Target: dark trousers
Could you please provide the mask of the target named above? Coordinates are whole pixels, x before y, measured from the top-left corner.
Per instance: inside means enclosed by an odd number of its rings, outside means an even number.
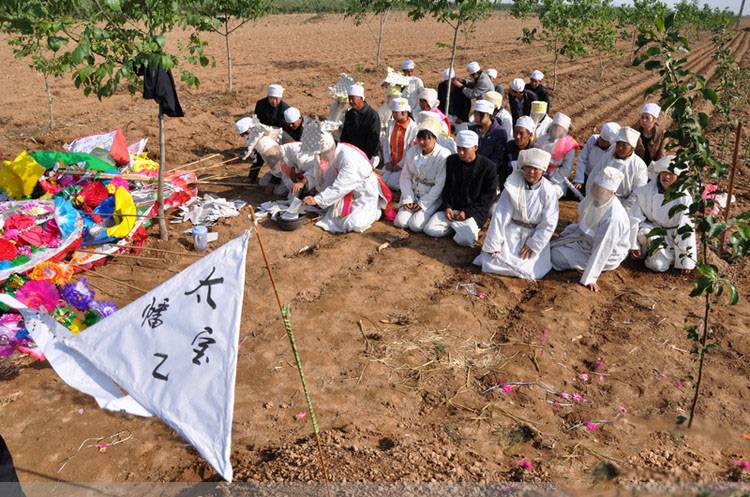
[[[4,497],[26,497],[21,488],[9,450],[3,438],[0,435],[0,494]]]

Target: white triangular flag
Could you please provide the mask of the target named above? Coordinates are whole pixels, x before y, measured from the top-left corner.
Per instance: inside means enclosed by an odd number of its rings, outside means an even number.
[[[227,482],[233,480],[230,459],[232,422],[239,332],[244,289],[246,253],[249,236],[247,230],[242,236],[229,242],[122,309],[81,333],[65,340],[65,344],[86,356],[98,368],[124,389],[146,409],[160,418],[194,446]]]

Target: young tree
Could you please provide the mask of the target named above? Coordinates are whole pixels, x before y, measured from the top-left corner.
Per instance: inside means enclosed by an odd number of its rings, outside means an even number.
[[[521,20],[521,27],[523,32],[524,27],[523,24],[526,18],[535,13],[538,6],[538,0],[513,0],[513,4],[511,8],[511,14],[512,16]],[[518,45],[519,49],[523,41],[523,36],[518,36]]]
[[[29,57],[31,61],[29,66],[42,73],[48,100],[50,128],[54,128],[54,120],[53,101],[48,76],[61,77],[65,72],[65,67],[57,62],[55,55],[68,41],[55,35],[60,31],[63,23],[57,20],[68,16],[65,12],[54,12],[55,3],[36,0],[23,2],[15,1],[4,1],[0,6],[0,20],[3,29],[9,36],[7,40],[8,44],[12,46],[15,57],[20,58]],[[25,21],[31,13],[39,18],[40,22],[33,24]]]
[[[593,15],[586,25],[585,44],[597,53],[600,65],[600,80],[603,76],[605,67],[605,59],[609,60],[617,52],[616,47],[616,43],[618,38],[617,21],[617,12],[611,5],[611,0],[604,0],[596,8]]]
[[[122,84],[126,84],[130,93],[134,94],[142,84],[140,75],[149,70],[155,70],[160,66],[166,70],[175,69],[188,86],[199,86],[199,79],[179,63],[184,61],[205,66],[211,61],[203,53],[206,43],[200,39],[197,31],[190,32],[186,46],[178,42],[178,52],[167,50],[167,37],[177,27],[198,29],[202,22],[199,17],[185,14],[190,5],[186,1],[172,0],[93,0],[84,4],[83,0],[47,0],[47,4],[50,12],[75,12],[84,7],[90,7],[85,16],[61,18],[48,32],[47,38],[68,49],[52,62],[64,72],[73,71],[74,86],[82,89],[85,97],[93,93],[100,99],[112,96]],[[160,230],[162,239],[166,239],[167,233],[163,207],[163,177],[166,167],[163,128],[163,116],[160,105],[160,164],[158,192]],[[42,10],[33,7],[21,10],[25,16],[15,21],[27,25],[30,29],[45,31],[48,20]],[[11,2],[23,6],[35,4],[37,0],[2,0],[4,6]]]
[[[646,29],[653,25],[657,17],[662,17],[666,14],[668,9],[666,4],[658,0],[633,0],[633,6],[623,5],[620,8],[620,21],[622,25],[628,26],[632,26],[631,47],[629,61],[633,63],[633,57],[636,45],[636,38],[640,29]]]
[[[448,24],[453,30],[452,51],[449,72],[454,70],[454,66],[458,34],[464,24],[469,24],[488,17],[492,4],[492,0],[405,0],[405,5],[409,10],[408,15],[413,21],[417,21],[427,16],[431,16],[439,22]],[[450,91],[447,91],[445,106],[446,112],[450,107]]]
[[[694,343],[691,353],[696,355],[699,363],[697,378],[689,377],[694,381],[695,391],[688,422],[690,428],[694,417],[703,377],[706,354],[713,350],[718,350],[718,345],[706,342],[712,333],[709,323],[711,309],[726,290],[730,306],[738,302],[740,296],[729,278],[720,272],[718,266],[708,262],[709,248],[720,254],[720,240],[725,232],[731,232],[728,248],[728,259],[735,260],[750,255],[750,212],[745,212],[725,222],[712,214],[716,201],[703,195],[705,179],[711,178],[720,179],[727,174],[729,167],[717,158],[705,133],[709,125],[709,115],[697,110],[699,102],[704,99],[716,104],[718,100],[717,92],[707,85],[705,78],[687,69],[688,39],[682,35],[675,19],[675,12],[656,19],[655,28],[642,29],[637,43],[640,54],[634,62],[659,73],[662,80],[647,89],[644,96],[660,91],[661,108],[671,116],[674,125],[664,134],[673,141],[668,146],[677,157],[669,170],[686,170],[666,192],[666,201],[683,196],[691,196],[692,204],[687,212],[694,225],[685,224],[677,228],[678,235],[685,237],[696,234],[701,247],[697,268],[698,276],[690,293],[690,297],[704,296],[703,317],[690,313],[689,318],[700,319],[701,325],[687,325],[688,336]],[[664,228],[657,228],[648,233],[652,238],[650,252],[666,245]],[[671,217],[688,208],[680,203],[670,210]],[[680,415],[678,424],[688,419]]]
[[[544,42],[548,51],[554,51],[554,65],[552,91],[556,86],[556,80],[559,55],[564,55],[570,60],[589,52],[585,42],[586,27],[595,14],[595,0],[542,0],[540,7],[540,20],[542,27],[540,32],[537,27],[532,30],[524,27],[522,38],[524,43],[530,44],[537,40]]]
[[[232,79],[232,64],[230,44],[230,35],[248,22],[256,20],[269,14],[273,8],[273,0],[201,0],[196,4],[196,9],[200,16],[203,16],[205,23],[204,30],[217,33],[225,38],[226,52],[228,68],[228,89],[231,94],[233,90]]]
[[[384,27],[391,11],[403,5],[403,0],[347,0],[345,8],[345,17],[354,17],[355,25],[359,26],[366,21],[368,15],[377,16],[379,19],[379,32],[377,40],[376,69],[380,64]]]

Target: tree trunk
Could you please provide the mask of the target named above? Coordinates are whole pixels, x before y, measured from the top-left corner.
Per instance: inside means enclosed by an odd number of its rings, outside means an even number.
[[[454,31],[454,37],[453,42],[451,59],[448,71],[449,76],[453,72],[456,53],[457,43],[457,37],[460,29],[461,23],[461,17],[459,17]],[[450,95],[453,88],[452,83],[452,79],[449,79],[448,88],[446,93],[445,112],[446,116],[450,115]]]
[[[745,2],[745,0],[742,0],[739,11],[738,16],[736,27],[737,31],[739,28],[741,19],[743,14]]]
[[[555,46],[554,48],[555,52],[554,63],[553,80],[553,84],[551,90],[554,91],[556,87],[557,68],[558,66],[558,54],[559,56],[558,47],[558,39],[556,35],[555,40]]]
[[[228,68],[228,88],[230,93],[234,92],[233,91],[232,80],[232,66],[231,55],[229,34],[228,27],[229,18],[225,17],[224,23],[225,27],[225,36],[227,56]]]
[[[161,240],[168,240],[168,235],[164,211],[164,179],[166,167],[165,154],[164,121],[164,117],[160,104],[159,113],[159,135],[160,163],[157,188],[157,196],[160,236]]]
[[[48,80],[48,73],[45,71],[43,71],[43,75],[48,99],[49,112],[50,118],[50,128],[53,129],[54,127],[53,103]]]
[[[517,48],[520,48],[522,44],[522,37],[521,35],[518,39],[518,43]],[[521,33],[523,34],[524,23],[524,19],[522,17],[521,22]]]
[[[600,69],[600,81],[603,77],[604,69],[603,56],[603,55],[600,51],[599,55]]]
[[[710,294],[707,290],[705,293],[705,305],[703,325],[703,332],[701,340],[699,359],[699,366],[698,377],[695,386],[695,392],[693,401],[691,406],[688,424],[689,429],[692,425],[692,424],[699,396],[702,379],[704,364],[705,352],[708,329],[708,322],[710,310]],[[707,244],[705,240],[703,240],[703,262],[705,263],[707,259]]]
[[[633,62],[633,58],[635,46],[636,35],[637,31],[637,27],[634,27],[633,32],[631,46],[631,50],[629,60],[630,64],[631,63]]]
[[[380,64],[381,55],[382,49],[382,45],[384,26],[387,20],[388,12],[388,9],[380,14],[380,27],[379,32],[378,45],[376,59],[376,68],[378,68]]]

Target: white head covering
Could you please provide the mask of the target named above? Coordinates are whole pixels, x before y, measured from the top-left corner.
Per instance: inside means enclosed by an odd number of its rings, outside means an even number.
[[[321,152],[326,151],[332,148],[336,145],[335,141],[331,133],[325,132],[321,132]]]
[[[552,124],[562,126],[567,132],[569,128],[571,123],[571,118],[568,116],[558,111],[552,121]]]
[[[486,74],[490,77],[493,78],[497,78],[497,70],[493,68],[491,68],[486,70]]]
[[[297,108],[293,107],[289,107],[284,113],[284,118],[286,123],[290,124],[296,122],[301,116],[300,112]]]
[[[538,114],[545,115],[547,111],[547,102],[543,101],[532,101],[531,106],[531,114]]]
[[[638,131],[628,126],[620,128],[617,134],[616,141],[619,142],[625,142],[629,143],[632,147],[636,147],[640,134]]]
[[[430,107],[430,109],[435,109],[439,104],[438,94],[436,90],[431,88],[425,88],[420,91],[419,95],[419,99],[422,100],[422,99],[426,101]]]
[[[404,61],[403,61],[401,66],[402,70],[410,70],[415,68],[415,64],[413,60],[408,59]]]
[[[661,111],[661,107],[658,105],[654,103],[646,103],[642,110],[642,113],[647,113],[658,119],[659,116]]]
[[[498,109],[502,107],[503,99],[503,95],[495,91],[490,91],[484,94],[483,99],[488,101],[494,104],[495,108]]]
[[[620,184],[624,178],[624,173],[616,168],[610,167],[605,167],[594,180],[595,183],[614,193],[616,192]]]
[[[466,68],[470,75],[480,71],[481,67],[478,62],[474,61],[473,61],[468,64],[467,64]]]
[[[405,111],[407,112],[411,110],[409,105],[408,100],[398,97],[400,98],[394,98],[391,103],[391,111]]]
[[[442,126],[440,121],[431,117],[429,117],[422,122],[418,127],[418,132],[424,130],[430,131],[436,138],[440,137],[442,132]]]
[[[283,94],[284,90],[284,89],[281,85],[275,84],[273,84],[268,87],[267,94],[270,97],[277,97],[281,98]]]
[[[446,69],[443,73],[443,80],[446,81],[454,77],[455,77],[455,71],[448,69]],[[450,70],[450,74],[449,72]]]
[[[347,89],[347,95],[350,96],[356,96],[364,98],[364,88],[362,85],[354,84],[355,85],[350,85]]]
[[[520,116],[516,122],[514,127],[522,127],[526,129],[533,134],[535,130],[536,125],[531,117],[527,116]]]
[[[603,125],[600,134],[601,138],[610,143],[614,142],[620,129],[620,124],[613,122],[608,122]]]
[[[237,121],[234,126],[238,134],[242,134],[248,132],[250,128],[251,128],[253,124],[253,120],[249,117],[245,117]]]
[[[456,136],[456,142],[458,147],[466,148],[476,146],[478,145],[478,135],[474,131],[468,130],[463,130],[458,132]]]
[[[524,90],[525,84],[524,80],[521,78],[516,78],[511,81],[510,86],[513,91],[515,91],[520,92]]]
[[[520,151],[518,157],[518,166],[520,170],[525,166],[531,166],[546,171],[550,163],[551,158],[551,154],[539,148],[533,148]]]
[[[672,164],[676,157],[675,155],[667,155],[656,161],[652,161],[649,167],[649,171],[658,175],[659,173],[664,172],[670,172],[679,176],[685,171],[685,167],[676,168],[672,168],[675,170],[670,171],[669,167]]]
[[[432,111],[420,111],[416,117],[416,122],[418,126],[426,120],[433,119],[438,121],[442,120],[440,116],[436,113]]]
[[[534,70],[531,75],[531,79],[539,80],[540,81],[544,78],[544,74],[540,71],[538,70]]]
[[[476,100],[474,104],[474,111],[477,112],[487,113],[491,115],[493,114],[495,109],[495,105],[491,102],[487,100]]]
[[[262,136],[255,145],[255,149],[262,155],[269,151],[273,147],[279,144],[271,138],[267,136]]]

